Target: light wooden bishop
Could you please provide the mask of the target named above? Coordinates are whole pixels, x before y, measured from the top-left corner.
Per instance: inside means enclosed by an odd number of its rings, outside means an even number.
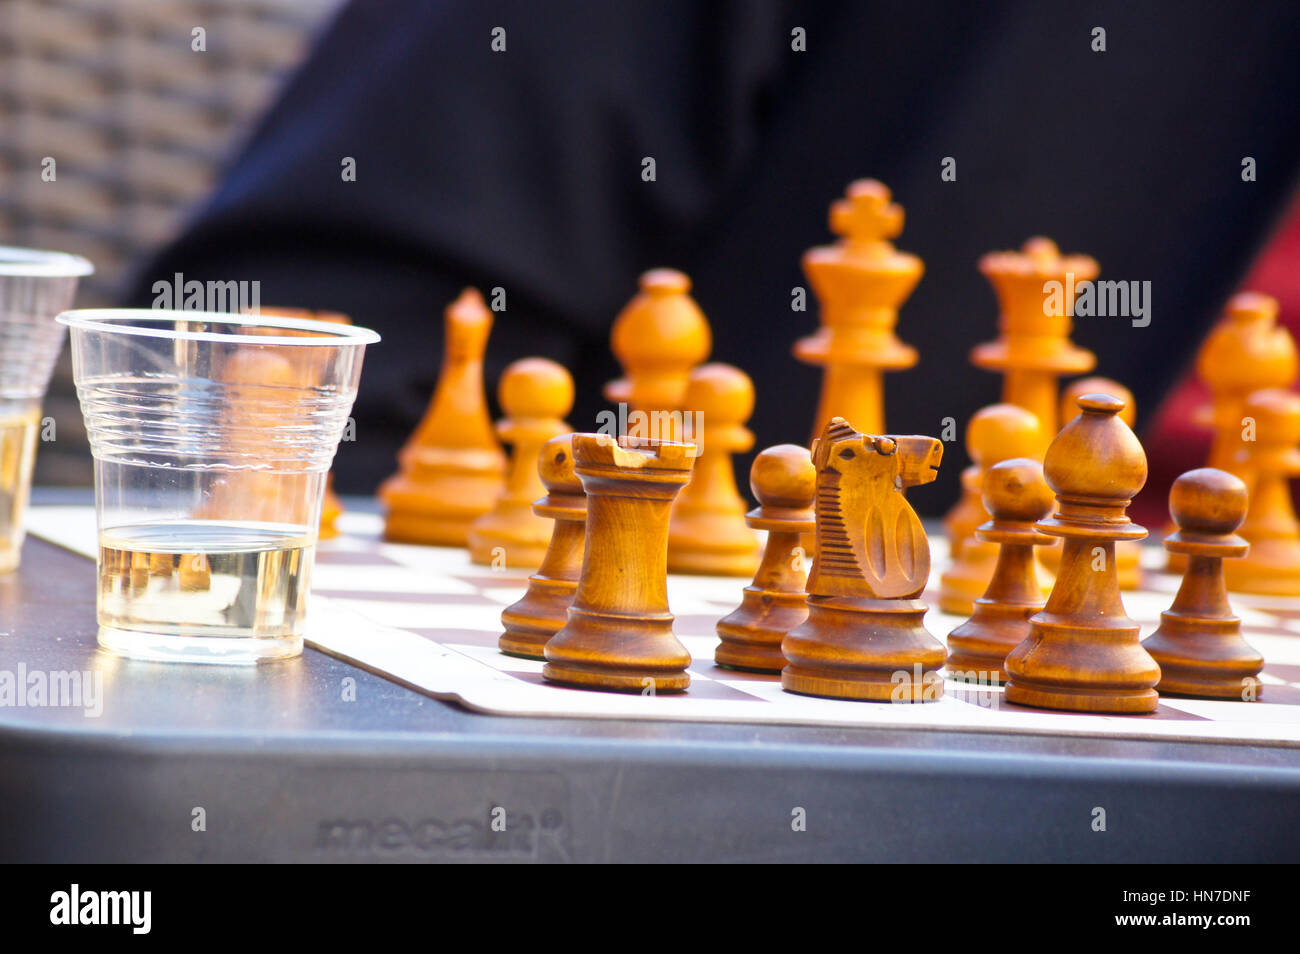
[[[505,457],[492,429],[483,382],[483,360],[493,319],[478,290],[468,288],[446,309],[443,367],[428,411],[399,456],[399,472],[382,485],[378,494],[386,509],[385,538],[402,542],[465,546],[471,523],[492,508],[504,485]]]
[[[661,268],[647,271],[640,278],[640,290],[616,317],[611,332],[611,348],[624,371],[624,377],[608,383],[604,394],[609,400],[626,404],[629,410],[652,416],[641,438],[681,440],[679,413],[682,407],[691,370],[707,359],[713,345],[710,327],[700,308],[690,294],[691,282],[688,276],[674,269]]]

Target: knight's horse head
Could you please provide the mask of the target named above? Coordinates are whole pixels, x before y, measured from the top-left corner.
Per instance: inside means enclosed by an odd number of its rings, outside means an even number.
[[[903,488],[925,484],[935,480],[943,456],[943,443],[937,439],[925,436],[911,435],[907,436],[885,436],[874,438],[879,443],[889,442],[894,445],[893,453],[898,462],[896,486]]]
[[[808,585],[809,594],[889,599],[914,597],[924,588],[930,569],[928,540],[921,524],[901,490],[935,480],[942,455],[942,442],[927,436],[862,435],[841,418],[834,418],[813,446],[813,460],[818,469],[818,547]]]

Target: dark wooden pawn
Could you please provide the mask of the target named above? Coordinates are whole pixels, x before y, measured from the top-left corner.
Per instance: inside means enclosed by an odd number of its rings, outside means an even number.
[[[1134,433],[1118,416],[1125,403],[1109,395],[1093,392],[1077,400],[1082,413],[1061,430],[1048,449],[1044,463],[1045,478],[1057,497],[1057,514],[1035,524],[1040,531],[1065,538],[1059,571],[1044,609],[1031,618],[1029,636],[1005,658],[1007,702],[1072,711],[1107,713],[1144,713],[1156,710],[1159,667],[1140,643],[1140,626],[1126,614],[1121,597],[1115,555],[1116,540],[1142,540],[1147,530],[1128,520],[1127,509],[1133,496],[1144,486],[1147,475],[1146,454]]]
[[[1168,552],[1185,556],[1187,564],[1180,589],[1170,609],[1162,613],[1160,628],[1142,644],[1162,668],[1157,690],[1162,693],[1253,701],[1259,698],[1263,657],[1242,638],[1240,620],[1231,611],[1225,585],[1223,559],[1244,557],[1250,545],[1234,533],[1246,517],[1249,495],[1245,483],[1232,474],[1213,468],[1201,468],[1183,474],[1171,485],[1170,512],[1179,529],[1163,541]]]
[[[525,596],[502,612],[503,633],[498,642],[502,653],[541,660],[546,642],[567,622],[567,611],[577,589],[584,555],[586,508],[585,492],[574,470],[572,433],[553,438],[544,444],[539,454],[538,472],[548,494],[532,504],[535,515],[554,520],[549,544],[539,569],[530,578]]]
[[[947,668],[950,675],[980,682],[1003,682],[1006,677],[1004,666],[1006,655],[1024,640],[1030,629],[1029,618],[1042,609],[1044,602],[1036,568],[1035,547],[1052,543],[1055,539],[1036,530],[1033,523],[1046,517],[1054,507],[1054,496],[1044,480],[1041,463],[1027,458],[1013,458],[994,464],[983,476],[982,503],[993,518],[975,529],[977,539],[1000,547],[992,577],[983,596],[975,600],[972,617],[949,634]]]
[[[750,488],[760,505],[745,516],[749,527],[769,533],[762,559],[751,585],[745,587],[740,607],[718,622],[716,629],[721,641],[714,655],[719,666],[761,672],[780,672],[786,661],[780,649],[784,635],[807,619],[806,574],[799,535],[815,529],[813,506],[817,473],[807,448],[786,443],[763,450],[755,459],[750,472]]]

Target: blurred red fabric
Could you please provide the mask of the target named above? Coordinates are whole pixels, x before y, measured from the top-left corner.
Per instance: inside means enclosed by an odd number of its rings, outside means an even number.
[[[1148,483],[1131,508],[1133,519],[1150,530],[1152,539],[1160,539],[1169,520],[1167,504],[1169,487],[1181,473],[1205,465],[1211,438],[1210,432],[1195,423],[1196,409],[1209,403],[1208,389],[1195,377],[1194,365],[1185,368],[1174,388],[1162,403],[1143,437],[1149,468]],[[1263,249],[1237,291],[1257,291],[1271,295],[1279,301],[1279,320],[1300,340],[1300,200],[1292,204],[1281,226]]]

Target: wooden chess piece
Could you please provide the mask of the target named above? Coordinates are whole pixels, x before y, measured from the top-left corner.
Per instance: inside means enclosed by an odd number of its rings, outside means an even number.
[[[333,488],[333,472],[327,476],[322,505],[319,526],[319,539],[330,539],[339,536],[337,521],[344,511],[341,503]],[[267,307],[263,306],[258,313],[264,315],[320,321],[333,324],[352,325],[350,317],[341,313],[330,311],[313,311],[308,309],[284,307]],[[319,365],[320,355],[304,355],[302,360],[313,365]],[[313,383],[321,379],[318,368],[312,368],[315,373],[308,383]],[[316,349],[299,349],[301,351],[310,352]]]
[[[982,683],[1005,681],[1004,660],[1029,634],[1029,619],[1045,606],[1036,568],[1035,549],[1052,542],[1053,538],[1036,530],[1034,524],[1050,514],[1056,501],[1044,479],[1041,464],[1029,458],[1012,458],[993,465],[983,479],[983,504],[993,517],[976,531],[980,540],[999,548],[995,568],[985,593],[975,601],[970,619],[949,633],[947,668],[950,674],[966,676]]]
[[[1224,318],[1215,326],[1198,353],[1196,365],[1198,378],[1209,388],[1212,403],[1203,419],[1213,430],[1213,438],[1207,466],[1229,472],[1250,483],[1244,469],[1246,456],[1240,454],[1244,403],[1254,391],[1269,389],[1290,389],[1300,373],[1296,345],[1289,331],[1277,323],[1278,302],[1270,296],[1255,292],[1242,292],[1228,302]]]
[[[756,456],[751,468],[750,487],[760,505],[747,514],[748,526],[768,533],[761,563],[750,586],[746,586],[740,607],[718,622],[716,629],[721,641],[715,653],[715,663],[724,667],[761,672],[779,673],[786,663],[781,648],[783,637],[807,618],[805,556],[800,544],[801,535],[816,529],[812,507],[816,488],[816,471],[807,448],[784,443],[764,450]]]
[[[711,329],[702,311],[690,294],[691,280],[678,270],[663,268],[646,271],[640,278],[640,291],[615,318],[611,334],[611,348],[624,371],[624,377],[609,383],[604,390],[607,399],[626,405],[630,412],[650,418],[644,426],[635,421],[628,431],[632,437],[670,441],[682,440],[678,418],[692,369],[707,359],[712,347]]]
[[[1164,540],[1165,548],[1187,556],[1187,567],[1180,589],[1170,609],[1163,612],[1161,626],[1142,644],[1161,667],[1159,693],[1249,700],[1258,700],[1261,686],[1258,676],[1264,665],[1262,656],[1241,638],[1241,620],[1232,613],[1227,597],[1222,560],[1244,556],[1250,545],[1234,533],[1246,516],[1249,495],[1245,483],[1233,475],[1210,467],[1186,472],[1174,481],[1170,494],[1170,510],[1179,530]]]
[[[547,441],[540,451],[538,469],[547,494],[533,503],[533,509],[537,516],[555,521],[548,547],[538,570],[530,576],[526,594],[500,614],[504,631],[499,640],[499,649],[506,654],[542,660],[545,643],[563,627],[581,575],[585,544],[586,498],[582,485],[574,470],[572,434],[564,434]]]
[[[553,437],[573,430],[563,418],[572,410],[575,389],[569,372],[556,362],[534,356],[511,363],[502,374],[498,396],[504,417],[497,426],[498,437],[513,448],[504,489],[491,510],[473,522],[467,536],[471,562],[483,565],[537,568],[543,559],[550,539],[552,526],[546,518],[535,513],[532,504],[545,491],[537,464],[539,449]]]
[[[691,476],[693,445],[647,441],[601,434],[578,434],[573,436],[574,467],[588,498],[584,563],[566,624],[545,644],[542,675],[546,680],[587,688],[649,693],[684,690],[691,684],[687,669],[692,658],[673,633],[673,618],[667,602],[667,534],[672,502]]]
[[[1082,255],[1062,256],[1054,242],[1038,236],[1027,241],[1020,252],[1005,251],[986,254],[978,266],[992,284],[1000,305],[999,336],[995,341],[977,346],[970,355],[973,365],[1004,374],[1002,402],[1022,406],[1037,416],[1043,429],[1044,448],[1057,432],[1057,383],[1060,376],[1086,373],[1095,366],[1095,354],[1075,346],[1070,339],[1074,312],[1076,283],[1095,279],[1099,271],[1096,260]]]
[[[1136,405],[1131,391],[1120,383],[1104,377],[1093,376],[1074,380],[1063,390],[1060,421],[1062,427],[1079,415],[1078,399],[1088,393],[1100,393],[1107,394],[1123,402],[1125,406],[1118,416],[1129,428],[1136,428]],[[1140,590],[1142,582],[1141,558],[1143,546],[1142,542],[1122,540],[1116,543],[1117,574],[1121,591]],[[1038,555],[1041,564],[1054,574],[1060,566],[1061,547],[1053,545],[1039,550]]]
[[[1242,419],[1237,442],[1244,462],[1239,464],[1250,492],[1247,515],[1238,532],[1251,545],[1248,554],[1223,566],[1228,589],[1233,592],[1293,596],[1300,595],[1300,527],[1291,497],[1290,481],[1300,474],[1300,395],[1279,389],[1266,389],[1251,394],[1240,408]]]
[[[1031,412],[1013,404],[995,404],[982,409],[972,416],[966,431],[966,448],[973,464],[962,472],[962,497],[944,520],[950,543],[951,563],[941,576],[938,603],[941,610],[954,615],[969,616],[974,609],[974,601],[983,594],[991,579],[998,560],[998,547],[977,537],[976,529],[990,518],[981,498],[983,481],[988,468],[1000,461],[1012,458],[1033,457],[1042,447],[1041,424]]]
[[[673,507],[668,540],[668,571],[678,573],[752,576],[759,562],[760,543],[755,533],[745,524],[745,505],[737,490],[732,455],[749,450],[755,438],[744,426],[754,407],[754,388],[748,376],[730,365],[714,363],[698,367],[690,375],[683,405],[684,422],[691,422],[684,436],[695,444],[699,454],[690,480]]]
[[[899,308],[920,280],[925,267],[917,256],[896,250],[890,240],[902,233],[904,210],[892,202],[889,188],[877,181],[868,179],[852,182],[844,199],[834,201],[830,211],[830,230],[842,238],[833,245],[812,248],[803,256],[803,267],[820,305],[820,327],[814,334],[797,341],[792,352],[799,361],[824,367],[823,385],[811,436],[817,439],[833,416],[849,419],[867,435],[885,432],[883,372],[912,368],[919,358],[915,349],[901,342],[895,334]]]
[[[466,545],[471,524],[493,507],[504,486],[505,456],[492,430],[483,383],[483,359],[493,319],[477,289],[467,289],[446,309],[443,365],[428,412],[399,456],[400,470],[380,487],[379,495],[387,511],[384,536],[392,541],[457,546]]]
[[[782,673],[782,688],[792,692],[836,698],[901,702],[934,701],[943,695],[941,668],[947,651],[922,625],[927,606],[920,598],[931,568],[928,540],[922,524],[902,493],[905,488],[934,481],[942,455],[942,442],[925,436],[866,436],[840,418],[833,418],[811,449],[817,472],[815,511],[817,546],[808,580],[808,618],[785,637],[781,649],[788,662]]]
[[[1042,532],[1064,538],[1061,567],[1044,610],[1031,618],[1029,636],[1005,658],[1007,702],[1047,708],[1089,712],[1142,713],[1156,710],[1159,668],[1140,643],[1138,624],[1126,615],[1118,586],[1114,548],[1115,540],[1143,538],[1147,531],[1129,520],[1126,508],[1147,479],[1147,458],[1135,434],[1117,417],[1124,404],[1110,395],[1093,393],[1078,399],[1082,413],[1062,429],[1049,447],[1044,464],[1045,478],[1057,497],[1057,513],[1035,525]]]

